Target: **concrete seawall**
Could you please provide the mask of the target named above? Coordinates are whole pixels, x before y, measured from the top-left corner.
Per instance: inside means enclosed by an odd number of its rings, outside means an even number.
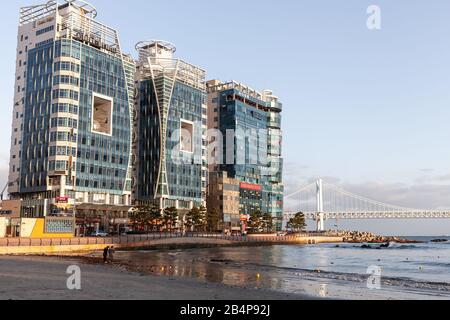
[[[190,238],[186,237],[158,239],[123,243],[114,243],[114,241],[99,244],[67,245],[40,245],[0,246],[0,255],[58,255],[63,254],[78,255],[82,255],[90,252],[101,251],[108,245],[112,245],[117,249],[122,250],[155,249],[153,250],[162,249],[199,248],[233,246],[254,246],[277,245],[301,245],[327,243],[339,243],[344,241],[341,237],[315,237],[302,237],[285,239],[269,238],[244,238],[239,240],[216,238],[198,238],[194,237]]]

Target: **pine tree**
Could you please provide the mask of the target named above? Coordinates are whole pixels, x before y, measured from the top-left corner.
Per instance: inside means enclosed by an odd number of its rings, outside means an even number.
[[[169,230],[171,233],[175,227],[178,220],[178,210],[174,207],[169,207],[171,208],[166,208],[163,213],[162,220],[163,220],[163,224],[166,230]]]
[[[203,206],[202,205],[199,209],[199,213],[198,228],[201,231],[206,231],[207,225],[207,208]]]
[[[161,223],[162,216],[161,211],[157,206],[153,205],[152,205],[149,212],[150,218],[150,224],[152,228],[153,231],[156,231]]]
[[[197,223],[198,225],[199,215],[199,209],[196,207],[195,207],[192,209],[186,214],[185,219],[185,226],[188,230],[189,231],[196,231]]]
[[[307,226],[305,216],[301,211],[294,216],[294,218],[291,218],[287,226],[297,232],[301,232],[305,230]]]
[[[258,211],[253,212],[250,216],[250,221],[249,226],[253,233],[259,233],[264,229],[264,225],[263,216],[262,212],[258,210]]]
[[[215,208],[211,209],[207,212],[206,220],[207,228],[209,232],[213,232],[217,231],[219,222],[220,222],[220,215],[217,209]]]
[[[134,208],[133,209],[130,215],[131,224],[136,228],[137,228],[141,231],[148,231],[148,227],[150,223],[151,216],[150,215],[150,211],[151,209],[149,205],[141,205]]]
[[[273,220],[274,220],[272,216],[270,214],[266,213],[263,217],[263,222],[264,230],[268,233],[272,232],[273,230],[274,225]]]

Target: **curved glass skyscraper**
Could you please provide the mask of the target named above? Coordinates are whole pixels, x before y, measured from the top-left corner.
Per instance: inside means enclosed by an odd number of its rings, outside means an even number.
[[[162,209],[168,207],[175,207],[182,210],[187,210],[195,206],[205,205],[207,169],[206,158],[206,142],[207,116],[205,71],[181,60],[172,57],[176,50],[172,44],[162,41],[140,42],[136,47],[139,52],[139,60],[136,73],[137,98],[136,105],[137,118],[136,125],[136,168],[134,190],[136,200],[141,203],[156,203]]]

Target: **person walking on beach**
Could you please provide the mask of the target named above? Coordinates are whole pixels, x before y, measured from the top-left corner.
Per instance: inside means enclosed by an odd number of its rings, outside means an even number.
[[[111,248],[109,248],[108,252],[109,260],[111,263],[115,260],[114,259],[115,250],[113,245]]]
[[[108,245],[103,251],[103,262],[106,263],[107,263],[108,256],[110,247]]]

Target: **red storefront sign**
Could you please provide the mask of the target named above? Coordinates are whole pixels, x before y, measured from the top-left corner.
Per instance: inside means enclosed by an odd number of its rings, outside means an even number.
[[[67,203],[69,202],[69,198],[67,197],[57,197],[56,200],[57,203]]]
[[[258,191],[262,191],[262,186],[248,183],[243,182],[241,183],[240,184],[240,188],[245,190]]]

